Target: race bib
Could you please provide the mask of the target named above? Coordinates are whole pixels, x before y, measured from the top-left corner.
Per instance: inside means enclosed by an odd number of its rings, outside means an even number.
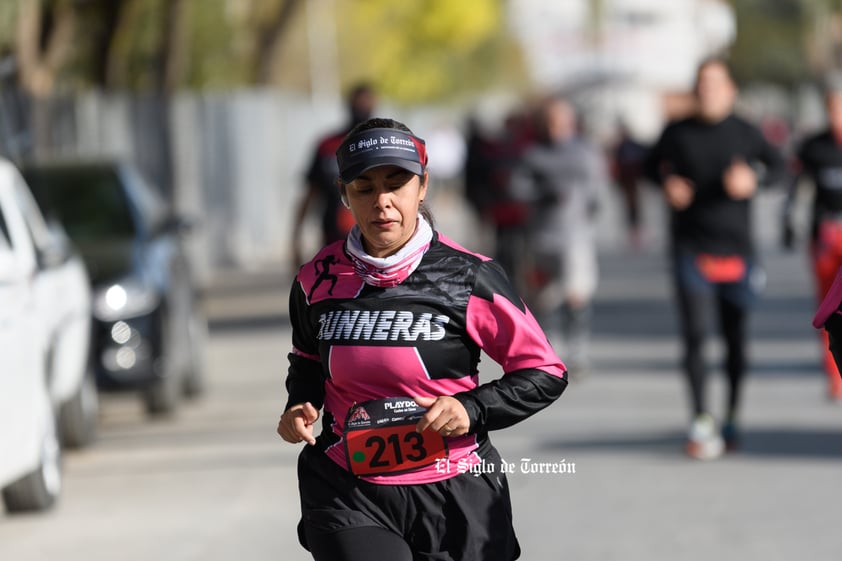
[[[738,255],[722,256],[707,254],[699,254],[696,258],[696,266],[704,278],[708,281],[714,283],[730,283],[737,282],[743,279],[746,273],[746,263],[744,258]]]
[[[439,433],[427,430],[420,434],[414,427],[426,411],[409,398],[387,398],[365,402],[351,406],[345,421],[344,438],[350,471],[356,475],[387,475],[410,471],[433,464],[437,461],[447,458],[448,452],[446,441]]]

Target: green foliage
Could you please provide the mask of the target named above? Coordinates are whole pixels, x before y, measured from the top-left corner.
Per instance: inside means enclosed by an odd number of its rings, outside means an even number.
[[[260,57],[271,57],[273,84],[303,90],[310,86],[309,31],[324,25],[324,41],[336,38],[337,70],[342,87],[361,79],[372,80],[385,97],[404,103],[440,101],[503,84],[526,84],[519,47],[506,32],[505,0],[324,0],[322,5],[335,10],[333,17],[314,23],[305,19],[321,11],[297,8],[290,25],[284,28],[276,48],[260,50],[260,40],[269,30],[287,0],[184,0],[185,15],[178,35],[183,61],[177,86],[190,89],[225,88],[252,85]],[[70,1],[76,11],[76,36],[59,76],[65,89],[105,83],[114,88],[145,89],[153,86],[160,77],[168,0],[36,0],[49,9],[64,1]],[[808,80],[825,67],[842,64],[841,40],[830,31],[831,15],[840,18],[842,0],[731,0],[737,19],[737,38],[729,54],[736,76],[741,82],[762,81],[788,86]],[[14,50],[20,0],[0,0],[0,53]],[[120,5],[120,14],[112,37],[106,15],[109,6]],[[596,14],[605,7],[605,0],[593,0],[590,5]]]
[[[154,85],[155,78],[160,62],[157,56],[159,46],[163,39],[161,20],[161,14],[166,0],[146,0],[130,2],[126,8],[127,12],[122,20],[115,36],[114,55],[119,63],[115,64],[117,84],[128,89],[151,89]]]
[[[247,83],[251,74],[250,66],[244,62],[250,58],[252,46],[248,36],[246,24],[247,13],[238,14],[225,11],[228,0],[190,0],[188,11],[188,62],[183,84],[187,87],[197,89],[215,89],[231,87]]]
[[[332,0],[321,5],[335,9],[333,16],[317,22],[306,22],[307,15],[321,15],[319,10],[305,10],[303,2],[295,8],[291,24],[284,28],[276,47],[260,50],[261,38],[265,38],[287,0],[183,0],[184,17],[177,31],[178,51],[182,56],[176,88],[213,89],[252,85],[260,57],[269,57],[275,85],[303,89],[310,87],[309,31],[320,26],[335,25],[335,31],[323,34],[326,41],[336,37],[337,70],[342,87],[363,78],[375,83],[384,96],[404,104],[445,99],[500,84],[523,82],[523,68],[515,42],[505,33],[504,0]],[[160,79],[165,53],[167,10],[169,0],[89,0],[74,3],[77,33],[59,76],[64,89],[92,86],[141,90],[153,88]],[[18,0],[0,0],[0,48],[13,48],[18,7]],[[116,21],[109,22],[109,8],[116,9]]]
[[[18,2],[7,0],[5,1],[0,1],[0,53],[11,50],[14,44],[15,38],[17,17],[19,11]]]
[[[805,39],[805,30],[810,23],[809,14],[804,0],[733,0],[737,22],[737,38],[730,52],[730,59],[737,80],[741,82],[761,81],[790,86],[810,78],[811,73],[807,60],[807,47]]]
[[[404,102],[419,102],[445,98],[451,95],[490,86],[503,74],[507,48],[511,48],[504,32],[503,6],[499,0],[421,0],[410,2],[396,2],[392,0],[339,0],[337,4],[338,37],[341,69],[346,80],[370,78],[387,97]]]

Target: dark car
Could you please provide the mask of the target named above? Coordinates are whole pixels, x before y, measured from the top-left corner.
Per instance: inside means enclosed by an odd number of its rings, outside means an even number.
[[[71,239],[80,249],[89,271],[93,287],[94,338],[97,385],[103,391],[140,390],[149,414],[169,413],[175,409],[182,396],[196,396],[203,390],[204,352],[207,324],[201,311],[184,245],[189,226],[181,220],[130,163],[120,161],[39,163],[24,164],[22,171],[45,215],[62,223]]]

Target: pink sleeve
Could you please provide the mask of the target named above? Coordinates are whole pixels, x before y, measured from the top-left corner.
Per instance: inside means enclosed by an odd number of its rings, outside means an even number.
[[[519,307],[501,294],[494,294],[491,300],[473,295],[469,299],[467,313],[467,333],[483,350],[491,358],[501,365],[505,373],[526,369],[536,369],[558,377],[564,377],[566,368],[549,343],[542,329],[530,311],[521,302]]]

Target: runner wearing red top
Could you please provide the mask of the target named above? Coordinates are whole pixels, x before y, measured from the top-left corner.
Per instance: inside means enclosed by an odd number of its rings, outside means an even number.
[[[318,141],[306,173],[305,182],[306,190],[300,200],[294,215],[292,229],[291,248],[294,267],[299,267],[303,261],[301,250],[301,233],[304,222],[311,209],[321,206],[321,228],[322,236],[321,245],[325,245],[345,238],[353,225],[353,218],[349,210],[340,203],[337,187],[338,173],[335,152],[347,134],[353,127],[371,117],[376,100],[375,92],[369,84],[361,83],[353,88],[348,95],[348,105],[349,123],[341,130],[332,132]]]
[[[842,263],[842,79],[833,76],[826,84],[825,101],[829,124],[828,128],[806,139],[798,149],[798,159],[801,171],[792,183],[785,210],[785,242],[790,248],[793,244],[792,208],[803,176],[808,177],[813,187],[809,240],[809,250],[813,265],[817,300],[821,301],[827,294]],[[842,400],[842,380],[832,354],[828,348],[827,331],[821,331],[823,348],[823,364],[827,377],[827,393],[831,400]]]
[[[343,200],[357,221],[347,239],[327,246],[300,269],[289,296],[293,343],[287,382],[289,398],[277,430],[288,443],[307,442],[298,462],[302,512],[299,539],[316,560],[462,560],[507,561],[519,558],[520,548],[514,533],[508,485],[488,432],[511,426],[553,403],[567,386],[566,371],[532,314],[514,292],[502,270],[494,261],[466,250],[436,230],[423,201],[427,191],[425,143],[402,124],[389,119],[372,119],[353,129],[337,151]],[[480,383],[478,367],[482,351],[501,365],[505,374],[498,380]],[[314,432],[319,410],[323,410],[321,435]]]

